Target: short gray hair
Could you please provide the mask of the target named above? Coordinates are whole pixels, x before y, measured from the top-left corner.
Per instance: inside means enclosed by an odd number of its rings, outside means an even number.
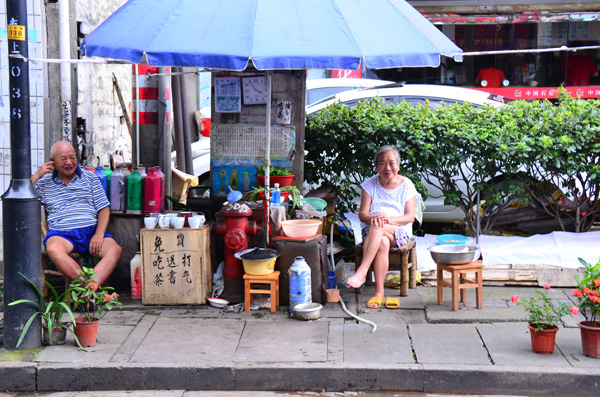
[[[376,166],[379,156],[387,152],[391,151],[395,154],[398,165],[400,164],[400,155],[398,149],[393,146],[389,145],[385,145],[381,147],[380,147],[376,153],[374,157],[374,162]]]

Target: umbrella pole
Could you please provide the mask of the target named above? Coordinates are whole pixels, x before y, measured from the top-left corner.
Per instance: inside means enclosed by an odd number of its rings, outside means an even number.
[[[264,191],[265,199],[263,203],[264,209],[264,220],[265,242],[265,246],[267,249],[270,245],[269,211],[270,201],[270,157],[271,135],[271,110],[272,90],[271,71],[266,71],[266,87],[267,93],[266,116],[266,143],[265,166],[265,187]]]

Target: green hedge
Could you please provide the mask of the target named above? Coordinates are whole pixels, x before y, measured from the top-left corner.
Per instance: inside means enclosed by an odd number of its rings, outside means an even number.
[[[485,201],[483,205],[482,233],[490,232],[499,213],[516,200],[529,204],[531,199],[558,219],[571,216],[578,231],[587,230],[592,223],[599,203],[600,102],[596,100],[577,100],[561,92],[558,105],[545,101],[516,101],[499,108],[489,106],[475,107],[469,104],[458,104],[433,109],[426,105],[415,107],[406,104],[383,106],[379,99],[368,100],[350,108],[337,104],[327,108],[307,119],[305,137],[305,177],[308,182],[331,184],[337,189],[342,209],[357,210],[352,200],[360,195],[359,183],[374,174],[373,155],[382,144],[396,145],[401,155],[401,172],[412,179],[425,197],[427,193],[418,182],[422,179],[439,188],[446,197],[446,204],[459,206],[467,215],[466,220],[470,230],[474,230],[476,195],[478,189]],[[564,199],[573,211],[565,212],[552,195],[553,185],[558,185],[564,193]]]

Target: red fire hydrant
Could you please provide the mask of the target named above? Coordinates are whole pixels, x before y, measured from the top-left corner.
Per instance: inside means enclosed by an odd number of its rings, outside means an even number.
[[[216,227],[216,232],[220,235],[224,234],[225,252],[225,264],[223,273],[226,278],[240,278],[244,275],[242,261],[234,257],[235,252],[244,250],[248,248],[248,235],[255,235],[261,230],[255,221],[249,221],[248,218],[252,215],[252,211],[248,205],[239,201],[234,203],[229,204],[219,212],[224,217],[224,221],[217,222]]]

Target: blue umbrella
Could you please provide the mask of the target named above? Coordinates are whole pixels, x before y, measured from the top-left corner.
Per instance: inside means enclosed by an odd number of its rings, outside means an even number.
[[[404,67],[438,67],[442,55],[462,61],[461,50],[440,31],[404,0],[130,0],[84,39],[81,47],[84,55],[124,60],[137,64],[145,62],[154,66],[182,66],[241,71],[251,66],[259,70],[290,69],[358,69],[362,60],[369,69]],[[269,186],[270,133],[266,136],[265,186]],[[271,103],[271,74],[266,72],[267,103]],[[270,132],[271,107],[267,105],[266,126]]]
[[[460,49],[404,0],[130,0],[83,40],[82,49],[85,55],[125,60],[136,64],[144,62],[156,66],[189,66],[242,71],[251,65],[260,70],[283,69],[358,69],[361,59],[370,69],[405,67],[439,66],[441,54],[461,61]]]

